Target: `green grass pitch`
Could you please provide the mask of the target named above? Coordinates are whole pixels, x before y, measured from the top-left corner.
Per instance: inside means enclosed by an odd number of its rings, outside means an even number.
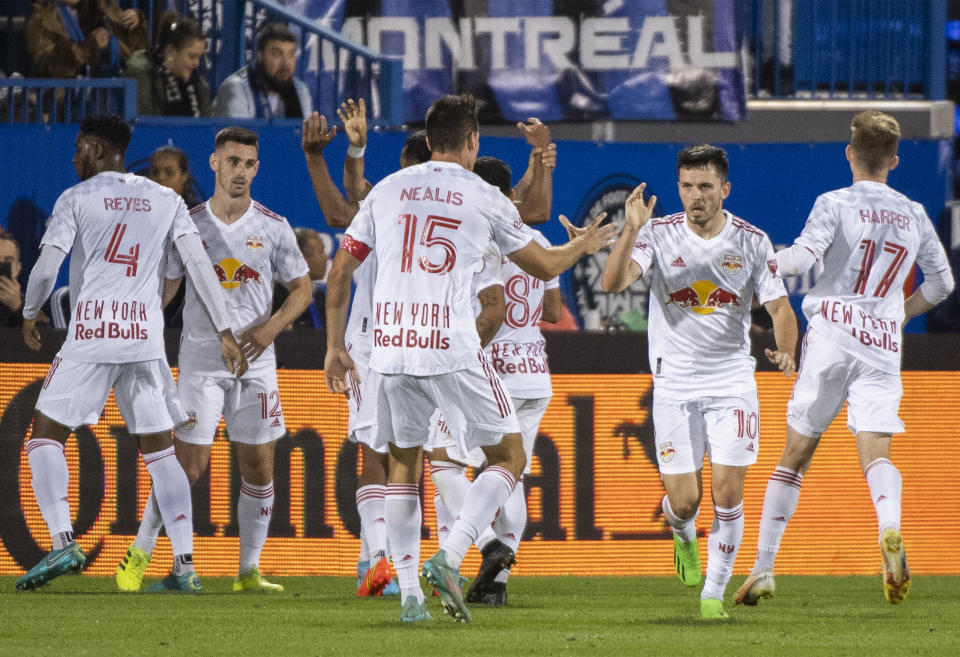
[[[392,657],[413,656],[589,655],[790,656],[948,656],[960,654],[960,577],[915,577],[909,598],[898,607],[885,603],[878,577],[777,577],[777,596],[754,608],[734,607],[729,597],[745,578],[734,576],[727,593],[728,621],[700,622],[697,589],[686,589],[674,578],[634,578],[514,577],[510,583],[510,606],[504,610],[472,606],[474,622],[462,626],[444,616],[437,597],[428,602],[434,621],[411,625],[399,623],[400,606],[397,598],[359,599],[353,596],[354,579],[323,577],[270,579],[283,583],[287,590],[279,594],[232,594],[228,578],[203,578],[204,594],[117,594],[112,579],[64,576],[38,592],[15,592],[15,577],[0,577],[0,655],[130,656],[285,655],[309,656],[352,655]]]

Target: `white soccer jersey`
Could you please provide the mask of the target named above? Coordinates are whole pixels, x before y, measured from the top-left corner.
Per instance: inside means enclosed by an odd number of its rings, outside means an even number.
[[[948,257],[923,206],[884,184],[870,181],[860,181],[849,187],[829,192],[819,196],[796,243],[810,250],[822,265],[823,271],[803,301],[802,309],[809,322],[832,328],[840,347],[876,368],[889,372],[899,372],[902,349],[902,324],[904,316],[903,285],[915,262],[927,276],[949,269]]]
[[[559,288],[559,281],[557,277],[545,283],[539,279],[528,274],[507,258],[503,258],[502,265],[506,311],[504,322],[486,350],[511,397],[526,399],[548,397],[552,395],[552,390],[545,348],[545,341],[540,329],[544,291]],[[545,247],[551,247],[550,243],[539,231],[533,231],[538,242]]]
[[[285,219],[252,200],[250,206],[238,220],[228,225],[213,215],[207,202],[193,208],[190,212],[202,239],[208,255],[222,287],[234,335],[239,336],[245,329],[266,322],[271,316],[274,272],[285,282],[307,275],[308,267],[297,245],[295,234]],[[229,375],[222,361],[218,334],[192,283],[188,280],[184,309],[180,357],[181,367],[199,375]],[[272,343],[257,360],[251,363],[245,377],[255,377],[275,366],[274,348]],[[174,249],[168,261],[166,278],[174,279],[184,276],[183,263]]]
[[[533,234],[522,222],[514,205],[498,190],[456,163],[431,161],[396,172],[376,185],[363,202],[340,246],[362,261],[372,248],[378,264],[373,303],[374,336],[370,367],[376,371],[391,374],[402,373],[421,376],[447,373],[475,367],[480,346],[473,312],[471,279],[488,244],[493,240],[505,255],[527,246]]]
[[[787,295],[783,283],[772,271],[773,249],[767,234],[725,210],[725,225],[713,239],[700,238],[687,225],[685,212],[653,219],[639,231],[631,257],[645,272],[652,272],[648,335],[650,364],[657,392],[675,399],[692,399],[705,395],[735,395],[755,389],[755,361],[750,354],[749,326],[752,300],[755,292],[761,305]]]
[[[181,198],[171,190],[132,173],[103,172],[66,190],[57,201],[41,243],[71,253],[70,276],[71,298],[74,305],[66,340],[60,352],[61,357],[83,362],[121,363],[165,358],[160,282],[168,242],[197,231]]]
[[[371,253],[355,271],[354,276],[355,288],[345,332],[345,343],[351,356],[360,368],[364,369],[368,366],[372,347],[372,336],[373,324],[372,320],[373,290],[377,271],[375,255]]]

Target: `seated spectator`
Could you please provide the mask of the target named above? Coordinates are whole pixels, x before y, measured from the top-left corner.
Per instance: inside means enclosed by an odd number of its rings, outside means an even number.
[[[207,83],[201,76],[198,69],[205,47],[205,36],[193,19],[172,12],[164,15],[159,28],[154,49],[136,51],[131,57],[122,75],[137,79],[137,111],[139,115],[207,117],[211,112],[210,90]]]
[[[173,190],[182,197],[189,210],[200,203],[194,188],[194,181],[190,173],[188,159],[184,151],[172,145],[157,148],[151,156],[147,177],[157,183]]]
[[[304,312],[290,325],[296,327],[303,327],[320,329],[324,327],[325,302],[325,278],[329,261],[325,242],[317,231],[308,228],[298,227],[294,230],[300,250],[309,267],[309,275],[314,288],[312,301]],[[286,286],[277,281],[274,288],[273,307],[274,312],[282,305],[289,293]]]
[[[33,61],[35,76],[48,78],[111,77],[117,76],[134,51],[148,47],[148,39],[146,19],[142,12],[134,9],[122,10],[114,0],[37,0],[26,24],[27,46]]]
[[[297,39],[284,23],[269,23],[262,28],[258,36],[256,62],[248,65],[230,75],[221,83],[213,105],[213,116],[240,118],[306,118],[312,111],[312,98],[305,84],[293,76],[296,67]]]
[[[22,321],[23,291],[18,279],[21,269],[19,245],[11,234],[0,230],[0,326],[20,326]]]

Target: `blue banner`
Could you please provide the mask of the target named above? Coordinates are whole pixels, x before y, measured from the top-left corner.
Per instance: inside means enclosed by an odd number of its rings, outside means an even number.
[[[568,2],[561,0],[488,0],[468,3],[456,0],[383,0],[353,4],[342,0],[297,0],[291,6],[372,50],[403,59],[404,116],[409,123],[422,122],[427,108],[440,96],[449,93],[472,93],[481,101],[482,119],[519,121],[535,115],[545,121],[610,119],[659,120],[740,120],[745,114],[745,96],[740,53],[743,27],[738,20],[737,0],[608,0],[604,2]],[[307,44],[305,82],[313,88],[319,77],[321,93],[340,100],[333,49],[313,41]]]

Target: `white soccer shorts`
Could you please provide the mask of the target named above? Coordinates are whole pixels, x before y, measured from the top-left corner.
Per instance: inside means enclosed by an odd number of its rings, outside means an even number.
[[[852,433],[866,431],[887,434],[902,433],[906,428],[897,413],[902,395],[902,385],[899,373],[891,373],[876,369],[838,346],[824,330],[812,329],[807,332],[797,377],[787,409],[787,423],[802,435],[817,438],[826,430],[840,411],[844,402],[847,402],[847,426]]]
[[[451,434],[456,438],[463,453],[467,453],[473,448],[498,444],[504,434],[519,432],[519,426],[513,405],[498,376],[490,365],[479,363],[472,368],[449,373],[427,376],[416,376],[401,374],[381,374],[377,384],[377,443],[381,445],[390,442],[401,448],[412,448],[424,445],[428,438],[431,418],[436,407],[443,412]]]
[[[683,474],[702,469],[705,453],[713,464],[735,466],[749,466],[756,462],[759,440],[758,400],[755,392],[732,396],[703,397],[695,400],[681,400],[659,397],[654,391],[653,414],[658,463],[661,474]]]
[[[348,408],[348,440],[355,443],[362,443],[381,454],[386,454],[390,451],[387,443],[378,441],[376,424],[377,420],[377,403],[376,392],[379,381],[380,374],[368,368],[367,361],[354,358],[360,379],[359,383],[349,374],[350,391],[347,396]]]
[[[118,408],[131,434],[148,434],[166,431],[185,418],[170,369],[165,359],[124,363],[100,363],[76,361],[57,356],[50,367],[36,404],[37,410],[53,420],[72,429],[85,424],[97,424],[112,387]]]
[[[233,377],[194,375],[187,370],[181,369],[178,384],[181,400],[188,419],[174,428],[176,438],[184,442],[200,445],[209,445],[213,443],[220,417],[224,417],[230,441],[254,445],[270,443],[282,437],[286,432],[278,388],[276,370],[272,368],[260,376],[237,379]]]

